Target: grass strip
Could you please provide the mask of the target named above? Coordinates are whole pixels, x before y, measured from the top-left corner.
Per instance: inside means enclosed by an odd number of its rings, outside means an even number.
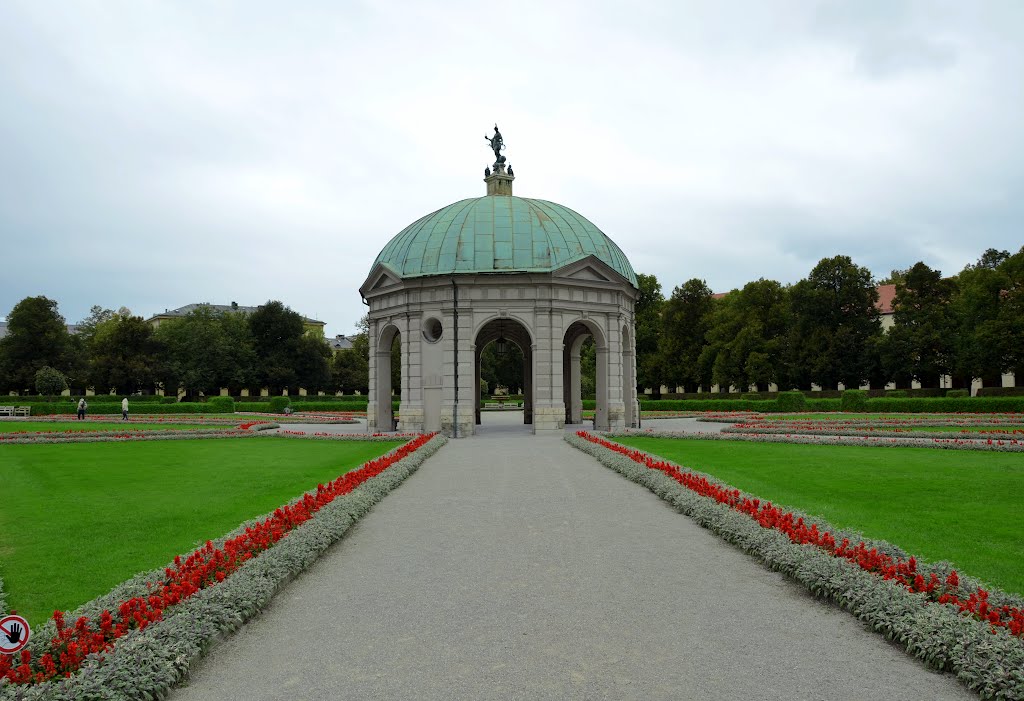
[[[243,439],[160,441],[55,445],[0,445],[0,491],[5,497],[4,509],[0,509],[0,531],[5,535],[0,550],[0,576],[4,581],[7,603],[34,624],[46,620],[55,609],[69,610],[93,598],[140,571],[153,568],[252,517],[265,512],[321,482],[330,480],[403,442],[306,441],[263,436],[260,440]]]
[[[947,452],[924,448],[894,448],[879,450],[866,447],[805,445],[654,438],[618,436],[616,441],[714,476],[760,497],[821,516],[839,527],[860,531],[872,538],[883,539],[934,561],[947,560],[964,570],[1009,592],[1024,593],[1024,541],[1021,537],[1020,505],[1024,499],[1024,454],[965,451]]]

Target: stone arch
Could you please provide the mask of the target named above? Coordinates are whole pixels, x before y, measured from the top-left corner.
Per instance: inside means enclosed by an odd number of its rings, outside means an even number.
[[[395,427],[394,412],[392,402],[393,387],[391,378],[392,368],[392,346],[396,338],[402,341],[402,335],[400,329],[392,323],[385,323],[377,335],[374,349],[375,371],[375,383],[373,399],[376,407],[376,426],[378,431],[392,431]],[[405,347],[408,343],[403,343],[403,357],[406,352]]]
[[[534,335],[527,322],[516,316],[507,316],[495,315],[482,320],[477,326],[473,337],[474,377],[473,388],[475,400],[475,425],[481,425],[480,393],[481,383],[481,355],[487,345],[498,340],[502,336],[519,347],[523,356],[524,424],[533,424],[533,405],[535,394],[533,366]]]
[[[580,318],[569,324],[563,335],[563,399],[566,411],[566,421],[573,424],[582,423],[582,403],[580,365],[580,350],[585,339],[589,336],[594,339],[596,352],[595,417],[594,425],[596,429],[605,430],[609,429],[609,345],[608,338],[601,326],[590,318]]]

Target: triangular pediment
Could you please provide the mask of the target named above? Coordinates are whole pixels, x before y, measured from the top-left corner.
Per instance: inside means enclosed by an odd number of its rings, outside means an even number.
[[[553,276],[560,278],[587,282],[614,283],[628,282],[615,270],[594,255],[588,255],[567,264],[553,272]]]
[[[602,274],[592,266],[585,266],[574,271],[570,274],[565,276],[574,279],[597,281],[610,281],[608,277]]]
[[[364,297],[372,293],[402,284],[401,278],[393,271],[388,266],[378,263],[371,271],[365,282],[360,288],[360,292]]]

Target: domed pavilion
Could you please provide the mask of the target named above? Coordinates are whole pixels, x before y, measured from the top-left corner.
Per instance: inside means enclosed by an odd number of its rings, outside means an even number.
[[[634,306],[638,292],[635,272],[619,247],[589,220],[563,205],[544,200],[512,196],[513,172],[501,153],[502,143],[498,129],[490,140],[497,161],[485,170],[486,196],[458,201],[416,220],[391,239],[377,257],[360,291],[369,306],[369,378],[368,431],[387,431],[393,429],[391,348],[396,336],[400,337],[402,378],[398,430],[422,432],[441,431],[450,436],[469,437],[480,422],[480,360],[483,349],[492,342],[517,344],[524,358],[524,422],[538,432],[563,430],[565,423],[582,423],[580,351],[585,338],[592,336],[596,347],[596,428],[609,430],[637,426]]]

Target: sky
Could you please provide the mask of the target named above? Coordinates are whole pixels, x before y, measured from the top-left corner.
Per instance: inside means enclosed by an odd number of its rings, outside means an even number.
[[[992,247],[1016,252],[1024,242],[1024,6],[1019,0],[814,2],[807,0],[606,3],[551,0],[512,3],[175,0],[4,0],[0,16],[0,317],[26,296],[47,295],[71,324],[84,318],[93,304],[146,316],[196,302],[255,305],[274,299],[327,324],[327,335],[350,334],[365,310],[357,291],[386,242],[413,221],[454,201],[484,195],[483,169],[494,157],[483,137],[499,124],[516,177],[515,194],[556,201],[586,216],[622,248],[638,272],[656,275],[666,295],[690,278],[702,278],[714,291],[726,291],[762,277],[796,283],[822,258],[846,254],[881,278],[921,260],[951,276]]]

